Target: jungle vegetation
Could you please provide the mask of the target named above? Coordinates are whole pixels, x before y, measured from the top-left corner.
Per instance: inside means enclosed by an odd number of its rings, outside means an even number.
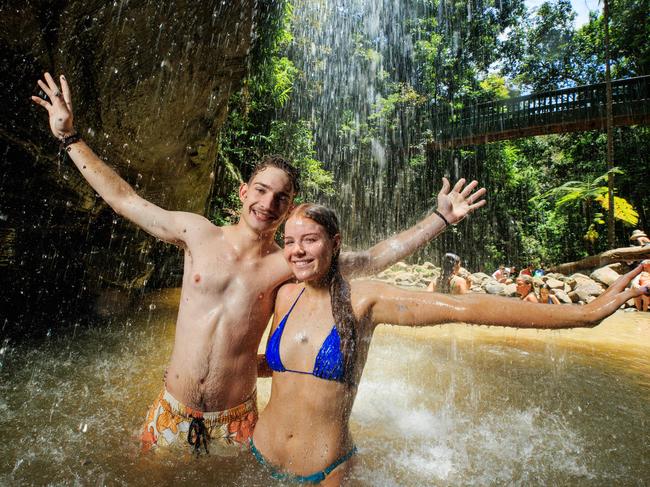
[[[570,0],[550,0],[530,12],[522,0],[409,0],[415,15],[407,24],[414,45],[409,75],[397,68],[382,73],[379,101],[361,121],[345,110],[335,119],[342,143],[361,148],[371,160],[372,140],[395,140],[390,135],[405,129],[410,132],[407,145],[397,142],[386,148],[386,158],[393,169],[382,176],[389,188],[406,172],[414,184],[413,199],[432,198],[439,187],[430,184],[451,172],[477,179],[488,188],[489,196],[484,215],[454,229],[419,257],[429,257],[462,246],[470,268],[488,270],[501,263],[562,263],[607,249],[605,220],[607,200],[601,189],[606,185],[606,134],[595,131],[533,137],[436,152],[425,149],[431,128],[430,114],[437,108],[461,108],[470,103],[604,81],[604,35],[602,15],[593,14],[586,24],[576,29]],[[238,178],[245,178],[253,162],[263,153],[282,153],[303,168],[306,190],[303,198],[331,201],[338,170],[320,161],[313,120],[297,118],[289,107],[297,90],[310,88],[302,80],[305,63],[297,62],[294,48],[301,40],[294,35],[295,11],[302,3],[284,1],[267,8],[275,20],[263,33],[252,56],[251,72],[242,89],[231,99],[229,119],[222,133],[218,169],[231,174],[230,181],[214,193],[212,216],[218,222],[228,222],[238,203],[235,191]],[[644,126],[615,128],[616,246],[627,246],[633,228],[650,230],[649,173],[650,128]],[[613,80],[650,74],[650,51],[647,0],[610,0],[611,63]],[[358,62],[373,63],[383,53],[375,51],[367,39],[358,38]],[[401,216],[389,230],[404,228],[407,224]],[[416,202],[407,202],[405,208],[418,208]],[[351,243],[363,243],[361,236]]]

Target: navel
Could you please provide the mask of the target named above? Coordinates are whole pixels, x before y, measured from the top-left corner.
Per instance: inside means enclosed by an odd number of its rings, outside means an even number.
[[[194,277],[194,281],[195,283],[199,283],[201,279],[201,278],[200,274],[195,274]]]

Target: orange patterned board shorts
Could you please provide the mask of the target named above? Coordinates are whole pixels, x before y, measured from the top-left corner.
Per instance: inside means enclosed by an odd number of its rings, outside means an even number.
[[[217,444],[223,453],[224,448],[231,451],[247,449],[249,441],[258,418],[257,401],[257,395],[256,391],[242,404],[224,411],[216,412],[201,412],[179,402],[164,388],[161,392],[149,410],[141,438],[143,451],[147,451],[154,447],[180,445],[194,448],[197,453],[208,450]]]

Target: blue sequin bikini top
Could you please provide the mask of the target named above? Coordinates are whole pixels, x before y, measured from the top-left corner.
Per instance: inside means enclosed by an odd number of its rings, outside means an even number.
[[[344,358],[341,349],[340,337],[335,325],[332,329],[327,337],[324,341],[316,357],[314,367],[312,372],[288,369],[284,367],[280,355],[280,343],[285,325],[289,316],[305,289],[304,287],[293,304],[267,342],[266,353],[266,359],[268,364],[273,371],[280,372],[291,372],[310,375],[327,380],[340,381],[344,381]]]

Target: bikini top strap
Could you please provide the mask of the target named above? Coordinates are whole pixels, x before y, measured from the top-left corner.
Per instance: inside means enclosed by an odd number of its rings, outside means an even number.
[[[288,311],[285,315],[285,319],[289,316],[297,303],[301,296],[304,292],[306,288],[303,287],[303,288]]]

